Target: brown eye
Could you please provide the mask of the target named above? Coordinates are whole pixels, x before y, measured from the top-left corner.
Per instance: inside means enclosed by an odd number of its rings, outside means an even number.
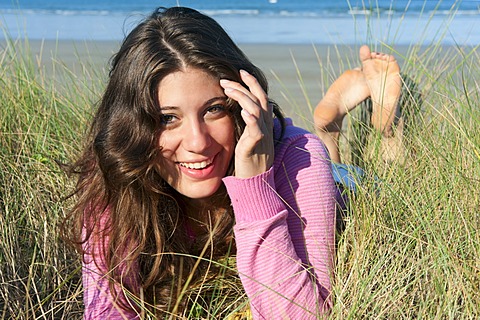
[[[175,123],[176,117],[174,115],[164,114],[165,115],[161,115],[161,124],[164,125],[168,125],[173,123],[174,121]]]
[[[226,111],[226,110],[225,106],[221,105],[216,105],[209,107],[207,110],[207,112],[214,114],[215,114]]]

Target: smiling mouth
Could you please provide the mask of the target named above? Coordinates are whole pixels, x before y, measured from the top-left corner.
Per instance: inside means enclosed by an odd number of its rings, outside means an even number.
[[[214,159],[210,159],[200,162],[179,162],[178,164],[183,167],[190,169],[200,170],[205,168],[212,164],[213,160]]]

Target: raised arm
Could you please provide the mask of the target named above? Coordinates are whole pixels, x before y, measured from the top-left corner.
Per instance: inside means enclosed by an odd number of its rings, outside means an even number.
[[[333,266],[334,245],[335,191],[328,156],[322,143],[314,135],[290,132],[299,128],[287,127],[287,135],[292,133],[296,136],[285,139],[275,150],[275,164],[269,171],[248,179],[241,179],[230,177],[224,179],[234,210],[237,222],[235,233],[237,248],[237,261],[239,273],[250,301],[254,318],[268,319],[273,318],[306,319],[315,319],[329,310],[330,278]]]

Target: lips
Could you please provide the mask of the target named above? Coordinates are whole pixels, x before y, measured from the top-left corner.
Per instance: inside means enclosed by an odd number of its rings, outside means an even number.
[[[209,179],[218,174],[218,169],[215,162],[216,156],[202,161],[182,162],[177,162],[178,167],[182,173],[187,177],[194,180],[194,181],[198,181],[202,180]]]

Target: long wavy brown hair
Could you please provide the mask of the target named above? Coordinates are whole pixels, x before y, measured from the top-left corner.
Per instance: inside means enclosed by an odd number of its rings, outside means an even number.
[[[213,206],[209,216],[210,233],[198,236],[194,242],[189,241],[185,229],[185,222],[190,210],[195,210],[189,203],[161,178],[158,170],[160,151],[158,144],[161,125],[161,117],[157,94],[160,82],[166,75],[190,67],[203,70],[218,79],[224,78],[242,83],[239,74],[239,69],[244,69],[256,77],[264,90],[268,93],[267,80],[263,73],[251,63],[216,21],[192,9],[181,7],[158,8],[127,35],[118,52],[112,59],[109,80],[93,120],[83,153],[71,167],[72,172],[78,174],[78,183],[74,194],[76,201],[63,226],[64,234],[84,255],[82,244],[93,241],[101,243],[102,250],[93,257],[95,261],[103,261],[112,275],[111,290],[115,282],[123,284],[133,295],[140,297],[158,313],[172,312],[172,303],[178,296],[179,289],[191,275],[191,283],[195,283],[206,271],[202,264],[195,266],[201,251],[208,247],[209,259],[214,259],[225,254],[232,246],[234,218],[229,199],[223,187],[212,200]],[[236,128],[236,142],[246,126],[240,115],[241,109],[237,103],[229,100],[227,106]],[[283,118],[277,105],[272,101],[275,115],[283,124]],[[226,175],[234,175],[233,160]],[[132,278],[136,281],[123,281]]]

